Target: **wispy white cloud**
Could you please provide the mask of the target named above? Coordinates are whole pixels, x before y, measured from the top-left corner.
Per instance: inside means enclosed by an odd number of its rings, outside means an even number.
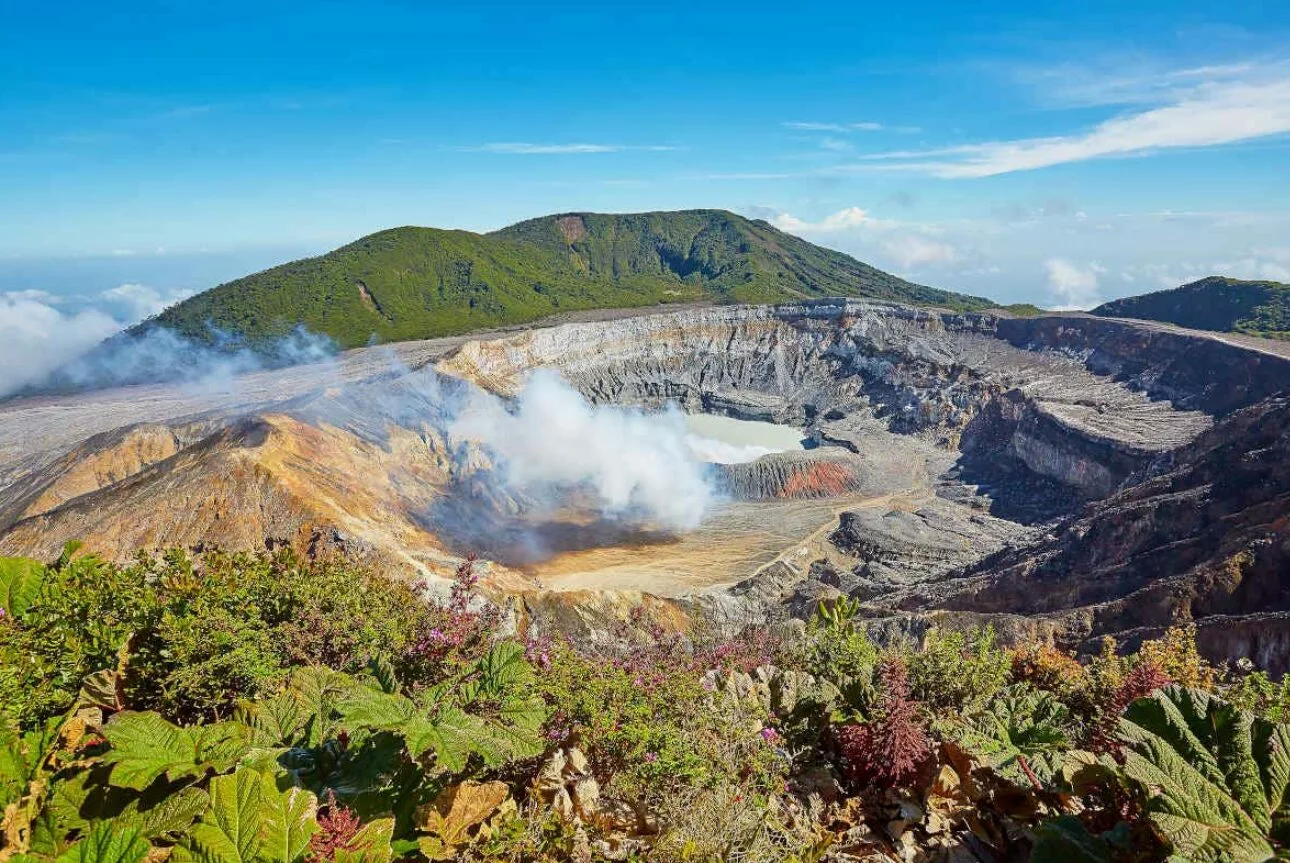
[[[101,304],[116,313],[116,316],[125,321],[133,322],[158,314],[165,309],[192,295],[193,291],[188,289],[179,289],[164,291],[145,285],[134,283],[126,283],[100,293],[99,300]]]
[[[905,133],[911,133],[921,131],[919,127],[906,125],[892,126],[878,122],[863,122],[843,123],[790,121],[781,123],[783,127],[799,131],[846,133],[858,131],[891,131]]]
[[[518,142],[494,142],[464,149],[471,151],[502,154],[533,155],[591,154],[627,151],[644,151],[661,152],[677,150],[677,147],[662,145],[628,145],[585,143],[540,143]]]
[[[1174,85],[1158,94],[1169,102],[1111,118],[1084,132],[1071,135],[989,142],[923,151],[901,151],[875,154],[868,158],[885,162],[880,169],[909,171],[944,178],[979,178],[1101,158],[1138,156],[1166,149],[1212,147],[1290,133],[1290,64],[1278,64],[1251,70],[1246,67],[1219,67],[1173,76]]]
[[[816,222],[812,222],[800,219],[784,211],[768,219],[772,224],[781,230],[792,233],[829,233],[847,230],[866,225],[871,225],[875,222],[865,210],[859,207],[853,206],[828,215]]]

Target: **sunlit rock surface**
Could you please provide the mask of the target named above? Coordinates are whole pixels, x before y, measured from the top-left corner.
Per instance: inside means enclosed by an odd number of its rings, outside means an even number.
[[[916,637],[929,626],[994,622],[1006,636],[1051,636],[1079,646],[1104,633],[1143,633],[1179,620],[1228,621],[1227,636],[1202,626],[1214,653],[1249,648],[1272,658],[1290,655],[1282,611],[1290,612],[1290,592],[1283,588],[1290,410],[1277,396],[1290,382],[1290,366],[1279,346],[1074,314],[1016,319],[839,300],[766,307],[697,308],[567,324],[479,338],[416,342],[350,352],[334,362],[247,375],[220,392],[189,385],[153,386],[0,403],[0,553],[51,556],[71,537],[113,558],[171,545],[257,548],[285,541],[313,553],[337,549],[405,574],[446,575],[467,551],[482,550],[491,589],[519,593],[532,619],[594,630],[645,594],[683,620],[775,620],[808,613],[819,600],[847,594],[861,600],[875,634]],[[717,501],[699,528],[679,535],[592,512],[575,496],[553,513],[497,484],[488,448],[452,438],[444,422],[468,384],[511,397],[533,368],[554,368],[591,402],[704,412],[794,426],[812,447],[710,468]]]

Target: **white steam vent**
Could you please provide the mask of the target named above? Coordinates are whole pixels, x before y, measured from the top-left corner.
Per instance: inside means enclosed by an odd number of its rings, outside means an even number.
[[[548,499],[555,510],[574,486],[594,494],[605,517],[652,522],[666,529],[683,531],[697,527],[715,498],[704,463],[691,449],[682,413],[674,409],[653,414],[614,405],[592,405],[554,371],[541,369],[532,373],[511,407],[493,395],[476,390],[452,426],[454,434],[482,442],[500,458],[509,485],[531,497]]]

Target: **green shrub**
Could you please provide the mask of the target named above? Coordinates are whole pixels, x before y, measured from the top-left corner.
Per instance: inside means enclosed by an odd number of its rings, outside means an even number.
[[[977,711],[1002,689],[1009,679],[1012,658],[996,645],[994,629],[988,627],[967,632],[934,630],[929,632],[921,650],[911,653],[907,660],[913,697],[938,713],[946,712],[963,713]]]
[[[1278,683],[1274,683],[1265,671],[1254,670],[1234,682],[1225,692],[1225,697],[1240,709],[1249,711],[1259,716],[1274,722],[1290,722],[1290,678],[1284,678]]]
[[[690,669],[644,671],[627,663],[581,652],[565,644],[556,644],[549,652],[549,667],[538,677],[538,690],[552,711],[546,731],[552,741],[574,740],[583,749],[596,776],[603,782],[611,781],[627,797],[658,800],[683,785],[704,785],[713,778],[704,749],[711,741],[710,713],[704,708],[707,695],[698,676]]]
[[[290,666],[316,662],[339,670],[356,671],[378,656],[401,656],[412,650],[419,634],[442,622],[451,611],[425,603],[411,588],[338,559],[304,560],[287,550],[255,555],[210,552],[195,558],[177,550],[158,557],[142,555],[129,566],[111,565],[91,555],[67,557],[49,567],[38,567],[39,585],[20,614],[7,614],[0,626],[0,709],[26,728],[69,707],[86,675],[125,664],[124,697],[133,709],[156,709],[174,720],[226,717],[239,701],[279,689]],[[436,664],[421,671],[431,676],[442,657],[436,654]]]

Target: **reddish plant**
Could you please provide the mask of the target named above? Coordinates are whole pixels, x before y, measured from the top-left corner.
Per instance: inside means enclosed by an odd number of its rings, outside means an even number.
[[[333,791],[329,790],[326,804],[317,816],[318,829],[310,839],[308,859],[311,863],[326,863],[335,859],[336,852],[340,850],[353,850],[350,846],[361,827],[361,823],[354,811],[338,803]]]
[[[733,636],[711,643],[695,646],[695,669],[704,671],[714,669],[726,672],[733,670],[749,672],[760,666],[773,665],[784,648],[782,639],[765,626],[747,626]]]
[[[888,659],[879,669],[882,693],[878,717],[870,722],[843,726],[835,732],[844,772],[851,782],[859,786],[874,784],[899,785],[912,780],[926,763],[931,752],[930,740],[918,714],[916,703],[910,700],[907,668],[901,659]]]
[[[421,625],[416,637],[399,658],[400,678],[417,685],[436,683],[455,669],[476,659],[486,651],[500,618],[500,611],[489,603],[476,610],[470,607],[476,597],[479,576],[474,572],[476,557],[470,554],[456,571],[448,602],[433,606],[428,620]]]
[[[1148,696],[1172,683],[1170,677],[1149,661],[1139,661],[1125,676],[1104,708],[1099,710],[1091,737],[1091,745],[1094,752],[1118,753],[1121,749],[1116,735],[1119,719],[1128,706],[1138,699]]]

